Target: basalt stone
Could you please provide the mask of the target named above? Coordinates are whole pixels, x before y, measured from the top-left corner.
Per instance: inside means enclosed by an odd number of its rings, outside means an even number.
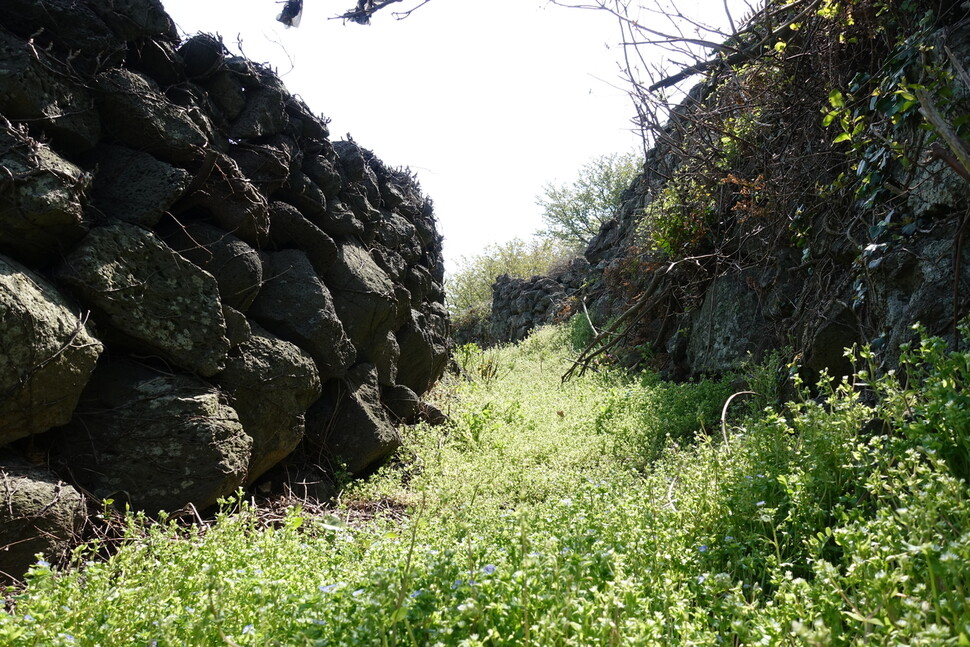
[[[25,129],[14,127],[0,117],[0,150],[4,151],[0,159],[4,172],[0,174],[0,251],[26,263],[43,266],[57,258],[85,234],[88,227],[84,217],[90,178],[79,168],[28,136]]]
[[[303,250],[319,275],[326,274],[338,257],[338,248],[334,240],[306,218],[294,206],[281,202],[275,202],[270,204],[270,211],[272,224],[270,240],[278,248],[297,248]]]
[[[0,454],[0,547],[0,578],[9,583],[21,579],[28,569],[38,562],[38,553],[46,562],[57,562],[67,557],[69,550],[77,543],[87,512],[86,500],[75,488],[61,480],[49,470],[34,466],[11,454]]]
[[[338,235],[343,232],[333,231],[328,227],[329,221],[328,200],[320,189],[310,178],[300,171],[292,171],[286,181],[277,194],[278,198],[294,206],[312,222],[329,234]]]
[[[237,74],[223,68],[201,81],[207,91],[211,101],[222,113],[223,117],[230,122],[235,121],[242,113],[246,105],[246,100],[244,87]]]
[[[87,0],[89,4],[115,34],[125,41],[140,41],[148,39],[160,39],[174,42],[178,40],[178,34],[173,21],[166,12],[160,0]]]
[[[220,38],[207,34],[197,34],[186,41],[179,47],[178,52],[184,62],[184,69],[187,76],[194,80],[204,79],[213,75],[224,65],[226,49]]]
[[[96,80],[98,91],[97,104],[108,133],[119,142],[131,148],[148,152],[163,160],[176,163],[184,163],[200,159],[208,141],[203,131],[199,128],[185,109],[171,102],[149,78],[129,70],[119,68],[99,74]]]
[[[313,357],[317,364],[322,380],[341,375],[354,361],[356,350],[338,317],[330,291],[318,277],[312,264],[304,252],[297,250],[283,250],[265,253],[264,284],[249,311],[249,316],[274,334],[301,347]]]
[[[233,308],[224,304],[223,307],[223,314],[226,324],[227,335],[230,345],[230,352],[235,348],[249,340],[252,334],[252,325],[244,314]]]
[[[319,140],[325,140],[329,138],[328,120],[324,118],[316,116],[304,102],[297,97],[291,96],[287,96],[285,103],[285,109],[290,118],[290,123],[299,122],[299,136]]]
[[[327,233],[334,236],[358,236],[364,233],[365,228],[363,223],[356,216],[353,210],[344,203],[338,199],[330,201],[324,218],[317,224]]]
[[[87,324],[87,314],[68,302],[45,278],[8,258],[0,257],[0,445],[68,423],[74,409],[103,348]]]
[[[221,229],[203,222],[191,222],[181,226],[170,225],[164,229],[163,236],[167,244],[181,255],[209,273],[217,280],[221,302],[244,313],[256,297],[263,279],[262,266],[258,253],[250,245]]]
[[[119,146],[105,145],[99,148],[94,160],[97,169],[92,189],[92,198],[95,207],[106,216],[145,227],[151,227],[157,224],[165,213],[185,191],[191,179],[187,171],[156,159],[149,154]]]
[[[247,93],[246,105],[238,117],[231,125],[229,135],[231,139],[258,139],[283,133],[287,124],[287,116],[285,112],[285,105],[286,95],[281,91],[272,87],[262,87],[253,92]]]
[[[253,324],[251,337],[231,353],[225,370],[216,377],[220,385],[231,397],[230,402],[237,413],[245,431],[253,440],[252,454],[248,469],[247,484],[251,483],[294,450],[304,436],[304,413],[321,395],[321,382],[313,359],[294,344],[283,340]]]
[[[81,152],[94,146],[101,134],[101,125],[92,96],[85,87],[75,81],[44,51],[30,46],[22,40],[0,28],[0,114],[9,119],[28,123],[33,131],[51,139],[51,145],[69,152]]]
[[[125,47],[109,34],[109,28],[94,11],[75,0],[5,0],[0,18],[0,24],[31,44],[29,48],[24,42],[24,54],[38,55],[38,61],[51,62],[48,54],[57,59],[63,60],[69,57],[72,72],[92,73],[96,67],[119,65],[124,59]]]
[[[354,475],[363,475],[386,460],[400,445],[400,436],[381,404],[376,368],[370,364],[359,364],[352,368],[344,379],[334,380],[326,384],[323,396],[307,413],[306,419],[308,444],[322,452],[335,465]]]
[[[159,371],[136,362],[122,359],[100,365],[83,397],[72,424],[53,432],[54,459],[67,467],[80,484],[100,498],[110,498],[153,514],[161,510],[177,510],[190,503],[201,509],[212,505],[220,498],[230,495],[245,482],[253,441],[245,432],[234,409],[228,406],[223,395],[210,385],[194,377]]]
[[[407,423],[413,420],[417,414],[421,403],[420,399],[414,391],[407,387],[402,385],[392,385],[381,388],[381,400],[387,410],[395,421]]]
[[[321,189],[327,198],[336,198],[343,185],[343,181],[333,162],[321,154],[304,156],[302,171]]]
[[[168,41],[155,39],[149,39],[139,43],[129,51],[128,62],[131,69],[146,75],[161,87],[167,87],[175,85],[183,81],[184,77],[184,64],[178,55],[174,44]]]
[[[267,200],[241,171],[235,161],[223,154],[216,154],[213,167],[200,188],[178,204],[179,208],[183,210],[195,208],[204,210],[215,224],[251,245],[261,247],[268,235],[270,227],[268,204]]]
[[[292,161],[297,149],[295,142],[284,137],[280,137],[271,142],[259,144],[251,143],[240,143],[231,147],[229,155],[237,164],[244,175],[253,183],[264,188],[264,192],[268,194],[275,192],[285,183],[289,176]]]
[[[412,309],[409,321],[396,335],[400,349],[397,382],[420,394],[426,393],[441,375],[446,367],[449,354],[448,343],[448,321],[446,317],[431,314],[427,314]]]
[[[345,243],[339,249],[338,258],[324,278],[333,296],[336,312],[355,346],[362,351],[382,342],[387,332],[398,329],[408,317],[408,309],[402,310],[398,306],[393,283],[385,272],[379,268],[365,248],[355,243]],[[368,357],[372,362],[374,357],[368,352]]]
[[[211,375],[221,370],[229,347],[217,284],[211,274],[186,261],[153,233],[125,222],[94,228],[54,271],[57,280],[70,287],[84,304],[94,310],[103,325],[120,333],[118,341],[143,354],[157,354],[179,366],[202,375]]]

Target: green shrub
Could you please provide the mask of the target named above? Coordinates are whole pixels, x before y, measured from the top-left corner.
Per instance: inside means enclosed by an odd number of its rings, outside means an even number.
[[[79,551],[80,571],[56,571],[39,561],[24,588],[10,591],[8,612],[0,616],[0,644],[23,645],[528,645],[962,645],[970,643],[970,498],[964,477],[967,352],[947,352],[941,341],[927,337],[904,356],[910,382],[875,372],[876,358],[866,349],[851,355],[861,368],[854,380],[820,384],[819,393],[729,424],[724,437],[715,431],[725,383],[666,384],[654,376],[605,371],[560,383],[571,352],[568,328],[542,328],[518,346],[458,350],[466,376],[449,376],[434,396],[451,407],[451,424],[443,430],[420,426],[403,430],[409,465],[393,465],[342,492],[343,507],[320,519],[293,507],[283,515],[262,516],[244,501],[229,502],[211,526],[187,528],[131,516],[125,541],[108,562],[96,561],[97,545]]]

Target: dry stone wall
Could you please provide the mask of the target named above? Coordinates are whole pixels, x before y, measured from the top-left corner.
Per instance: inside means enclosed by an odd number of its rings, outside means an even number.
[[[327,126],[266,67],[229,53],[215,36],[198,35],[183,43],[158,0],[4,0],[0,12],[0,479],[5,485],[0,513],[0,571],[16,578],[36,551],[57,552],[79,525],[82,496],[113,499],[147,511],[205,506],[286,466],[324,481],[338,469],[361,475],[382,463],[399,445],[396,424],[416,413],[421,396],[439,378],[447,359],[449,322],[443,302],[441,242],[431,204],[408,171],[393,169],[353,141],[331,141]]]

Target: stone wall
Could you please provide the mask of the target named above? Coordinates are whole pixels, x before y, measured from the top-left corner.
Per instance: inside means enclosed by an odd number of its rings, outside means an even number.
[[[490,324],[491,340],[499,342],[514,342],[522,340],[536,327],[557,321],[563,313],[569,311],[569,299],[580,291],[589,266],[584,257],[574,259],[564,268],[547,276],[534,276],[528,279],[500,275],[492,286],[492,310],[489,318]]]
[[[396,423],[414,417],[420,399],[445,369],[449,320],[443,303],[441,242],[430,202],[408,172],[390,168],[354,141],[331,141],[327,126],[267,68],[231,54],[212,36],[198,35],[182,43],[158,0],[5,0],[0,10],[0,474],[6,485],[0,510],[0,570],[16,578],[35,551],[57,552],[83,519],[82,497],[107,498],[153,513],[192,504],[200,509],[260,479],[279,482],[287,472],[324,482],[338,471],[361,475],[382,463],[399,445]]]

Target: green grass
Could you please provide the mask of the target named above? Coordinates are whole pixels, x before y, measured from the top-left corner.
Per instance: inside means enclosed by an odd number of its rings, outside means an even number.
[[[411,428],[398,460],[370,479],[347,488],[331,518],[313,517],[296,508],[271,527],[245,502],[230,502],[211,528],[187,528],[130,517],[129,539],[112,559],[61,572],[39,563],[0,620],[0,645],[970,645],[970,505],[966,482],[969,355],[948,353],[932,339],[910,353],[911,388],[892,376],[861,375],[845,386],[822,385],[820,396],[757,412],[728,426],[728,444],[721,439],[720,411],[731,391],[726,381],[672,386],[651,375],[630,376],[606,369],[560,385],[571,352],[566,329],[544,329],[516,347],[459,352],[466,375],[448,377],[435,394],[453,422],[444,428]],[[364,508],[378,513],[361,521]]]

